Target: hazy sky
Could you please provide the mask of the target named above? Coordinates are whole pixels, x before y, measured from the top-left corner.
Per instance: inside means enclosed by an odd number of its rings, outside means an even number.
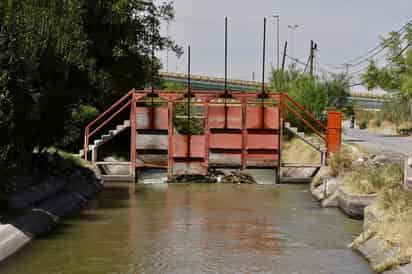
[[[257,74],[256,78],[260,79],[261,70],[263,27],[263,16],[268,18],[267,41],[267,68],[277,58],[273,56],[274,50],[274,22],[271,14],[276,13],[280,15],[281,53],[285,39],[292,43],[289,48],[289,54],[306,61],[309,50],[309,44],[311,39],[318,43],[317,59],[321,66],[327,68],[336,64],[342,64],[366,52],[377,45],[379,41],[378,36],[393,30],[397,30],[405,23],[412,18],[412,0],[254,0],[175,0],[176,20],[170,24],[169,33],[177,43],[185,47],[190,44],[192,48],[192,71],[196,74],[205,74],[213,76],[224,76],[224,20],[225,16],[229,17],[229,72],[231,78],[251,79],[253,71]],[[169,64],[169,71],[186,72],[186,58],[185,54],[177,63],[177,58],[170,53]],[[294,33],[292,42],[291,32],[287,25],[300,25]],[[158,53],[162,60],[166,71],[166,53]],[[355,71],[363,67],[356,67],[351,70]],[[162,32],[167,32],[165,27]]]

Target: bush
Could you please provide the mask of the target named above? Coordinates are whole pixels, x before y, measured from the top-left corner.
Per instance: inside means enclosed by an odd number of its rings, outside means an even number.
[[[70,121],[66,124],[65,128],[66,134],[61,145],[59,147],[72,151],[80,148],[83,143],[83,133],[84,129],[87,125],[89,123],[96,118],[99,114],[99,110],[93,106],[87,105],[80,105],[72,110],[71,115]]]
[[[329,158],[328,163],[331,169],[331,175],[336,177],[343,171],[351,168],[353,159],[352,158],[351,152],[346,148],[341,148],[343,149],[339,152],[334,154]]]
[[[312,113],[319,120],[323,122],[326,120],[326,111],[331,108],[346,111],[352,108],[348,105],[347,98],[349,94],[349,89],[347,79],[342,76],[336,76],[330,79],[315,77],[292,68],[289,70],[284,72],[280,71],[274,71],[272,77],[271,83],[272,83],[271,89],[276,92],[282,91],[287,93],[307,110]],[[287,120],[300,129],[304,131],[310,131],[302,122],[291,113],[287,112]]]
[[[366,120],[360,120],[358,123],[359,128],[362,129],[366,129],[368,126],[368,121]]]
[[[362,166],[356,168],[344,176],[342,181],[344,186],[349,187],[353,192],[363,194],[368,194],[377,193],[381,190],[386,189],[391,189],[402,182],[402,166],[399,164],[391,164],[386,166],[380,167]],[[386,191],[382,192],[385,193]]]

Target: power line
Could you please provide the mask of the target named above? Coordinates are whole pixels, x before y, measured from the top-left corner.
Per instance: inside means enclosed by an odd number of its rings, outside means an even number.
[[[380,44],[367,52],[366,53],[354,58],[343,64],[341,65],[357,63],[355,64],[362,63],[357,60],[368,58],[365,59],[369,59],[374,56],[375,56],[381,52],[383,51],[383,49],[387,48],[388,44],[389,43],[384,44],[380,43]],[[402,35],[406,30],[408,26],[412,23],[412,20],[410,20],[400,28],[397,32],[398,33]],[[396,37],[391,37],[389,41],[391,41]],[[374,53],[377,49],[378,51],[379,52]],[[372,53],[372,56],[368,56],[371,55]],[[356,64],[352,65],[355,66],[355,65]]]
[[[412,46],[412,43],[407,44],[402,50],[401,48],[401,51],[392,59],[395,59],[399,57],[411,46]],[[353,84],[349,87],[359,86],[364,84],[365,82],[366,81],[361,81],[361,82],[354,84]],[[381,70],[383,70],[389,67],[389,66],[393,64],[393,62],[390,62],[384,66]]]
[[[286,53],[286,57],[287,57],[293,61],[301,65],[306,66],[306,63],[299,59],[291,56],[287,54]],[[331,72],[326,69],[322,68],[318,65],[318,70],[323,72],[324,73],[332,75],[335,75],[336,73]]]

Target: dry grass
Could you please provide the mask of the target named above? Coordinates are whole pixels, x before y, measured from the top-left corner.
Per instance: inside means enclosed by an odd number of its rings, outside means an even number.
[[[402,166],[399,164],[392,164],[385,166],[381,167],[377,167],[361,166],[355,168],[351,171],[342,176],[342,184],[350,189],[353,193],[360,194],[372,194],[377,193],[383,189],[398,184],[402,181]]]
[[[331,170],[331,176],[335,176],[336,177],[338,176],[344,172],[350,170],[352,166],[352,162],[360,157],[363,153],[356,147],[352,145],[343,144],[343,145],[340,152],[333,154],[328,160],[328,165],[330,166]]]
[[[297,138],[293,138],[293,139],[283,142],[282,153],[282,162],[299,163],[319,163],[321,158],[320,153],[311,147],[303,141]]]
[[[377,168],[371,173],[375,173],[369,179],[368,186],[366,189],[350,182],[351,187],[361,191],[368,192],[372,189],[378,193],[378,199],[375,207],[381,212],[380,217],[377,222],[372,225],[369,230],[363,233],[364,235],[358,238],[353,244],[355,247],[367,240],[374,234],[385,243],[384,250],[388,248],[398,250],[396,255],[377,265],[373,266],[374,270],[379,273],[392,269],[405,264],[411,263],[412,259],[412,192],[404,189],[402,182],[402,169],[400,165],[393,164],[383,168]],[[366,176],[358,172],[357,176]]]

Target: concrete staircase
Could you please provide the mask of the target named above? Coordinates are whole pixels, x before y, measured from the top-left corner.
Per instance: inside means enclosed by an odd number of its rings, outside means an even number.
[[[286,129],[300,139],[309,145],[316,150],[322,153],[326,153],[327,149],[325,143],[319,138],[315,136],[309,136],[304,133],[305,132],[300,132],[297,127],[293,127],[289,122],[285,122],[284,127]]]
[[[91,150],[92,154],[91,160],[98,168],[101,174],[100,176],[103,181],[122,182],[130,182],[134,181],[134,176],[130,175],[130,170],[127,173],[129,174],[120,174],[115,170],[124,167],[129,167],[131,162],[120,162],[116,161],[110,162],[97,162],[97,152],[98,148],[106,143],[124,131],[130,128],[130,120],[124,120],[123,124],[117,125],[115,129],[108,131],[108,133],[101,135],[99,139],[94,139],[93,144],[89,144],[87,153]],[[80,150],[79,153],[80,157],[84,157],[84,150]],[[127,168],[125,169],[131,169]]]
[[[94,143],[89,145],[87,153],[89,151],[93,151],[107,142],[112,139],[119,134],[130,127],[130,120],[126,120],[122,123],[124,124],[117,125],[115,129],[113,130],[109,130],[109,132],[105,134],[101,135],[99,139],[94,140]],[[84,156],[84,149],[83,149],[79,151],[79,156],[82,157]],[[93,161],[93,156],[92,159]]]

